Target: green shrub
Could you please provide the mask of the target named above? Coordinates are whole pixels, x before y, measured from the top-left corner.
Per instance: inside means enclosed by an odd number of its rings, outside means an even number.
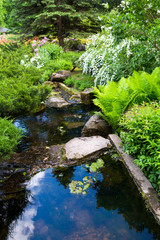
[[[81,52],[71,51],[67,51],[69,52],[62,53],[61,58],[66,60],[73,63],[71,64],[74,66],[78,66],[79,68],[79,64],[78,60],[82,54]]]
[[[48,57],[48,60],[51,60],[59,58],[60,54],[64,53],[63,52],[62,46],[61,48],[59,45],[52,43],[48,43],[39,48],[39,54],[41,58],[42,56],[42,59],[44,55]]]
[[[51,91],[49,87],[43,86],[39,84],[35,86],[35,85],[23,82],[21,79],[17,79],[17,81],[14,79],[5,79],[4,77],[4,79],[1,83],[2,90],[0,94],[0,116],[11,115],[15,115],[22,113],[36,112],[38,109],[41,103],[41,101],[44,101],[46,97],[50,92]]]
[[[99,86],[99,89],[94,87],[94,93],[96,97],[94,100],[94,104],[100,108],[102,112],[100,115],[114,127],[112,128],[116,128],[120,118],[123,112],[124,112],[135,103],[140,104],[144,101],[148,102],[156,100],[160,100],[160,68],[156,68],[151,74],[144,72],[134,72],[133,75],[128,78],[122,78],[118,83],[114,82],[108,82],[108,85],[104,86]]]
[[[45,64],[45,65],[41,70],[42,73],[41,82],[48,81],[52,73],[57,72],[59,70],[72,70],[73,68],[72,62],[61,58],[57,58],[59,59],[52,60]]]
[[[40,82],[40,70],[33,66],[32,65],[27,67],[21,64],[20,63],[22,57],[26,54],[28,50],[24,47],[19,46],[17,50],[15,49],[9,52],[4,52],[1,50],[3,54],[1,55],[0,62],[1,66],[0,73],[0,116],[11,115],[22,113],[31,112],[36,112],[40,105],[42,100],[44,100],[51,90],[50,87],[42,86]]]
[[[19,141],[22,136],[22,131],[17,128],[13,125],[12,120],[8,120],[7,118],[0,118],[0,158],[1,160],[9,158],[10,154],[14,151],[16,147],[19,142]]]
[[[84,89],[92,87],[94,83],[93,80],[93,78],[88,75],[78,74],[76,74],[71,77],[66,79],[64,82],[67,86],[72,87],[73,87],[78,90],[83,91]]]
[[[147,103],[142,104],[142,106],[136,105],[123,115],[121,119],[119,124],[122,129],[120,133],[120,136],[122,140],[124,149],[127,153],[132,155],[135,159],[136,164],[142,169],[144,173],[148,178],[159,194],[160,194],[160,102],[153,102],[149,104]]]
[[[72,52],[74,51],[70,51],[68,52],[61,52],[58,58],[57,56],[57,59],[51,60],[50,60],[44,64],[44,65],[41,69],[42,74],[41,81],[41,82],[48,81],[52,73],[57,71],[60,70],[70,70],[70,72],[73,68],[74,67],[78,65],[78,63],[77,62],[81,54],[82,53]]]

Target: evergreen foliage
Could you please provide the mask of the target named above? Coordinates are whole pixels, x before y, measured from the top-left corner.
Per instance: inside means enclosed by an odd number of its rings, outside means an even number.
[[[134,72],[133,75],[127,78],[122,78],[118,83],[114,82],[108,82],[108,85],[104,86],[99,86],[99,89],[94,87],[94,93],[97,98],[93,100],[95,105],[101,109],[102,113],[98,113],[115,128],[117,127],[120,118],[123,113],[130,107],[135,103],[140,104],[144,102],[144,101],[148,102],[156,100],[160,100],[160,68],[156,68],[151,74],[144,72]]]
[[[20,130],[13,125],[12,120],[8,120],[7,118],[0,118],[0,159],[7,159],[16,147],[19,142],[20,138],[22,137],[22,133],[21,130]]]
[[[50,33],[58,36],[59,42],[62,47],[64,44],[64,37],[71,33],[69,32],[76,29],[83,31],[91,31],[95,32],[99,29],[98,18],[98,13],[104,9],[103,5],[101,3],[104,1],[100,0],[85,0],[81,1],[69,0],[48,0],[46,1],[42,0],[36,1],[32,0],[28,1],[20,0],[12,0],[12,7],[13,9],[10,15],[14,20],[15,27],[21,29],[21,31],[31,35],[45,34],[50,32]]]
[[[22,54],[31,54],[31,49],[24,46],[20,47],[19,45],[18,49],[13,48],[13,50],[8,52],[4,51],[0,49],[1,58],[0,59],[0,63],[1,67],[0,72],[0,116],[12,115],[31,112],[36,112],[39,107],[41,103],[46,97],[50,91],[49,88],[40,84],[40,71],[36,67],[32,66],[28,68],[20,64],[20,61]]]

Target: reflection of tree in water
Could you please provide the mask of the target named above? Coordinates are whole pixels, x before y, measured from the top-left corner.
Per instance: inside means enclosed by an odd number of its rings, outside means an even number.
[[[47,145],[60,144],[65,142],[76,136],[79,136],[81,131],[81,127],[80,127],[76,129],[69,129],[69,131],[66,127],[66,123],[76,122],[78,121],[85,122],[88,120],[90,111],[93,110],[93,107],[87,106],[74,105],[72,106],[67,107],[69,108],[60,109],[48,108],[42,113],[38,115],[30,116],[24,116],[20,117],[15,120],[15,125],[25,130],[25,136],[19,145],[19,151],[26,150],[30,146],[42,146]],[[64,127],[65,132],[66,133],[62,134],[61,133],[57,128],[61,126]]]
[[[13,222],[13,221],[17,221],[18,219],[22,214],[26,206],[27,206],[29,202],[28,198],[29,200],[30,191],[24,191],[20,193],[13,195],[10,199],[3,201],[1,199],[0,204],[0,239],[5,240],[6,240],[8,235],[11,231],[10,226]]]
[[[53,175],[60,184],[64,186],[65,190],[67,188],[69,184],[72,180],[74,175],[75,168],[73,167],[68,167],[66,168],[58,168],[52,171]]]
[[[118,210],[118,214],[122,214],[125,220],[129,225],[130,230],[131,229],[135,228],[138,232],[142,232],[145,228],[148,228],[149,233],[153,233],[155,239],[160,239],[160,234],[159,227],[151,213],[147,210],[143,200],[135,184],[132,180],[127,171],[121,162],[117,162],[113,161],[107,159],[106,167],[101,170],[103,176],[103,180],[96,183],[94,187],[97,191],[96,195],[97,201],[97,208],[102,207],[109,211],[114,210]]]

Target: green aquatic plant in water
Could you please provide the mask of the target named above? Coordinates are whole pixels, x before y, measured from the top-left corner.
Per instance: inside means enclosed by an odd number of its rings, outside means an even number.
[[[89,171],[92,172],[97,172],[98,170],[99,169],[104,166],[104,161],[102,159],[98,159],[97,162],[92,163],[89,167],[89,164],[84,165],[88,168],[89,168]]]
[[[74,194],[81,194],[86,195],[87,193],[87,191],[86,191],[90,186],[93,183],[97,181],[96,177],[88,176],[84,176],[86,177],[83,177],[82,181],[80,181],[72,180],[72,181],[69,185],[70,192]],[[98,170],[104,166],[104,161],[102,159],[98,159],[98,160],[90,165],[88,164],[85,165],[85,169],[86,167],[89,171],[90,172],[94,173],[98,172]]]
[[[93,183],[93,181],[91,177],[87,177],[87,176],[83,178],[83,181],[78,181],[72,180],[72,181],[69,185],[70,192],[75,194],[79,194],[82,193],[83,195],[87,194],[86,190],[90,187],[91,183]]]

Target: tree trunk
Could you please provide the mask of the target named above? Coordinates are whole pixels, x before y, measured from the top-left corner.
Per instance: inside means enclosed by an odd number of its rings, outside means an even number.
[[[59,15],[57,19],[58,25],[58,34],[59,46],[63,47],[64,49],[64,41],[63,32],[62,17],[60,16]]]

